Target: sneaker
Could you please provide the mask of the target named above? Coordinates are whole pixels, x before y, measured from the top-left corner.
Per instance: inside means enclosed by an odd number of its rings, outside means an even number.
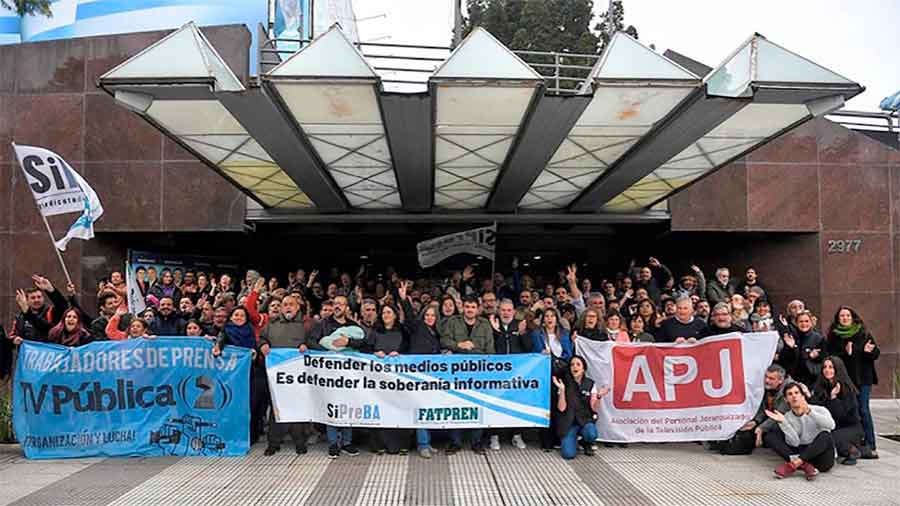
[[[486,452],[486,450],[483,444],[484,443],[477,442],[479,443],[473,443],[471,447],[472,451],[477,454],[480,455],[484,455]]]
[[[857,463],[857,458],[852,457],[848,457],[844,459],[841,462],[842,465],[847,465],[849,466],[858,464]]]
[[[522,437],[520,434],[515,434],[512,438],[512,445],[518,449],[525,449],[528,447],[527,446]]]
[[[405,456],[409,454],[409,449],[405,448],[402,448],[398,450],[398,455],[403,456]]]
[[[318,431],[313,430],[311,434],[308,436],[307,440],[307,444],[308,446],[312,446],[316,445],[319,441],[320,437]]]
[[[265,449],[264,454],[264,456],[271,456],[278,452],[281,448],[270,446],[269,446]]]
[[[595,452],[590,444],[583,444],[583,449],[585,456],[594,456]]]
[[[493,434],[490,438],[490,449],[494,451],[499,451],[500,447],[499,436]]]
[[[605,442],[604,441],[603,446],[606,448],[615,448],[615,446],[613,443]]]
[[[457,444],[453,443],[452,443],[446,447],[445,452],[446,453],[450,455],[451,455],[455,454],[461,450],[461,446]]]
[[[796,470],[796,468],[788,462],[786,462],[774,469],[774,472],[777,478],[786,478],[792,475]]]
[[[328,454],[330,459],[337,459],[340,454],[340,449],[337,444],[332,444],[334,445],[330,445]]]
[[[816,477],[819,472],[810,462],[805,462],[799,467],[804,471],[806,480],[809,481],[815,481]]]
[[[860,449],[861,458],[866,459],[877,459],[879,458],[878,454],[876,450],[871,448],[867,444]]]
[[[351,444],[345,444],[347,445],[343,445],[340,449],[345,453],[351,456],[355,456],[359,455],[359,451],[356,447]]]
[[[308,449],[306,445],[302,446],[295,447],[295,451],[297,455],[302,455],[306,454],[308,451]]]
[[[422,447],[424,448],[419,448],[418,453],[421,458],[427,459],[431,459],[432,457],[432,452],[431,448],[427,447]]]

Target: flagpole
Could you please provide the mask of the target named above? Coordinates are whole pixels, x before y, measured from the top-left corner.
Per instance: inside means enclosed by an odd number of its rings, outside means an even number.
[[[50,237],[52,246],[60,263],[68,284],[73,284],[68,270],[61,254],[59,250],[56,245],[56,242],[46,216],[40,213],[47,230]]]
[[[52,247],[60,263],[68,284],[72,284],[71,278],[62,256],[58,248],[57,248],[55,239],[48,221],[46,217],[38,207],[38,211],[41,216],[50,237]],[[11,142],[14,155],[17,161],[19,160],[16,150],[16,146],[15,142]],[[24,168],[20,164],[20,168],[24,170]],[[35,201],[36,205],[37,207],[37,201]]]
[[[495,247],[494,254],[492,260],[492,267],[491,280],[492,286],[494,285],[495,281],[494,281],[496,269],[496,263],[497,253],[496,249],[497,237],[497,221],[492,222],[495,229],[494,242],[495,240]],[[495,295],[497,291],[497,286],[494,286]]]

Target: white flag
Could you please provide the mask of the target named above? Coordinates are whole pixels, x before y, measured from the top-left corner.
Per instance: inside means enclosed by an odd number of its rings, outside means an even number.
[[[93,223],[103,215],[103,208],[96,193],[90,186],[62,157],[44,148],[29,146],[19,146],[14,144],[16,154],[39,210],[44,217],[81,211],[81,216],[73,223],[64,237],[56,241],[56,247],[63,252],[71,238],[90,239],[94,237]]]
[[[446,258],[461,253],[468,253],[485,257],[494,260],[496,225],[488,226],[463,232],[443,236],[418,243],[417,247],[419,263],[424,268],[431,267]]]

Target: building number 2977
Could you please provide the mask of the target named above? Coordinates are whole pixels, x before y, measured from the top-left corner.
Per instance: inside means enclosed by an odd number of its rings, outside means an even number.
[[[827,253],[858,253],[863,243],[863,239],[849,239],[845,240],[827,240]]]

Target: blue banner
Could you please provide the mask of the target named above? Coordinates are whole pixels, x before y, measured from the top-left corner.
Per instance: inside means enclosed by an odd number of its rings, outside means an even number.
[[[16,435],[27,458],[42,459],[99,456],[237,456],[246,454],[249,448],[249,380],[251,358],[249,350],[228,346],[219,357],[212,357],[212,343],[202,338],[175,337],[94,343],[76,348],[25,341],[20,348],[14,385],[14,405],[13,420]]]
[[[308,352],[301,354],[297,349],[272,349],[267,358],[266,365],[273,410],[280,422],[314,422],[340,426],[427,428],[528,427],[547,427],[550,419],[550,358],[543,354],[478,355],[457,354],[447,355],[402,355],[380,358],[369,354]]]

